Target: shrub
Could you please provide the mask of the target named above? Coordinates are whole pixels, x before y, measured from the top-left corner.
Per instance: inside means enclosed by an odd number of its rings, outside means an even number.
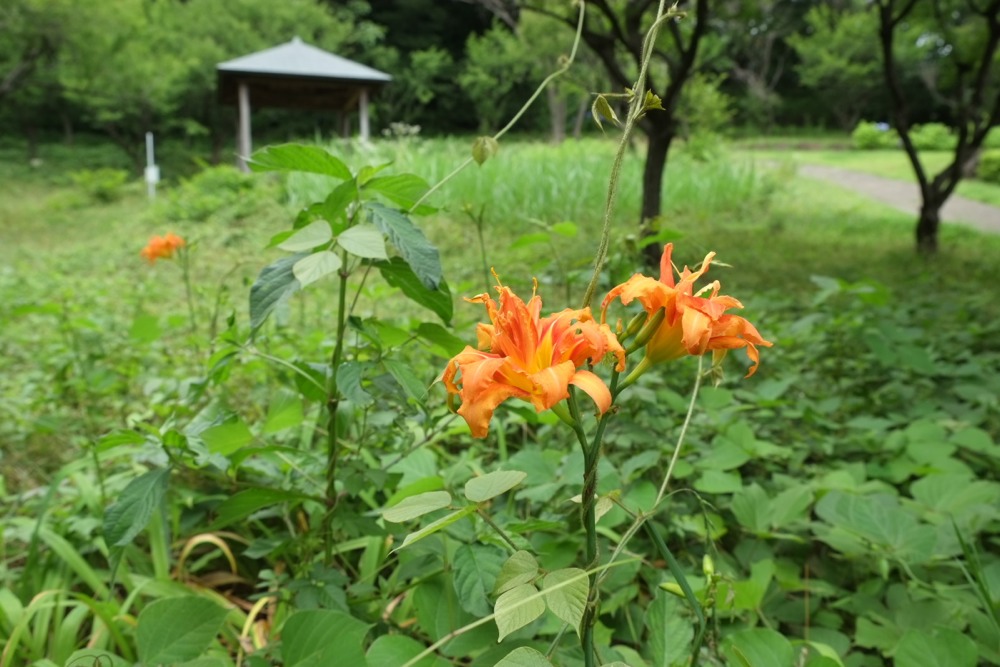
[[[886,123],[880,123],[863,121],[858,123],[851,136],[854,147],[861,150],[873,150],[878,149],[891,148],[896,145],[896,135]]]
[[[976,173],[976,178],[983,181],[998,184],[1000,184],[1000,150],[987,150],[982,153]]]
[[[255,210],[262,198],[262,189],[259,184],[262,180],[230,166],[216,166],[206,168],[172,190],[163,198],[160,209],[166,220],[204,222],[214,215],[220,215],[234,219],[244,218]]]
[[[70,174],[71,181],[95,201],[107,203],[118,200],[122,195],[122,190],[128,179],[129,175],[125,170],[110,168],[101,168],[97,169],[76,171]]]
[[[911,132],[911,138],[916,149],[919,150],[950,150],[954,149],[956,143],[956,139],[950,128],[943,124],[939,123],[929,123],[921,125],[915,125]]]

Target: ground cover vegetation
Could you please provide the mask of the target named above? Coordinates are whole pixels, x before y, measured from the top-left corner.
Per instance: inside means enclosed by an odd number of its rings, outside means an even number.
[[[311,142],[270,146],[254,154],[255,175],[210,166],[172,184],[151,204],[101,147],[54,147],[41,163],[3,159],[0,315],[3,320],[3,518],[0,664],[361,665],[972,665],[1000,663],[997,556],[998,305],[980,285],[995,284],[1000,239],[944,227],[945,253],[914,262],[904,216],[732,153],[722,141],[691,135],[667,166],[655,238],[660,270],[642,269],[645,145],[627,134],[663,103],[638,76],[626,107],[595,106],[605,122],[620,116],[625,136],[546,145],[494,137],[429,141],[409,131],[373,144]],[[692,79],[693,110],[718,102],[718,81]],[[745,81],[765,78],[759,62]],[[455,164],[479,162],[453,176]]]
[[[581,664],[576,596],[547,595],[542,616],[513,631],[510,618],[449,634],[493,612],[513,567],[543,591],[571,578],[584,557],[585,535],[573,496],[582,494],[584,455],[555,415],[513,402],[499,408],[481,442],[447,409],[443,387],[431,384],[485,316],[456,297],[487,291],[491,265],[518,294],[528,294],[534,275],[547,308],[576,304],[587,278],[613,144],[588,140],[560,146],[510,143],[480,168],[467,170],[425,203],[439,210],[421,217],[454,297],[450,313],[440,301],[411,302],[374,277],[350,281],[349,345],[341,384],[352,394],[338,406],[340,457],[332,519],[324,495],[327,411],[322,365],[335,348],[337,288],[319,282],[278,306],[251,344],[248,286],[287,252],[261,250],[308,203],[323,197],[337,181],[316,174],[246,175],[221,167],[184,182],[150,206],[138,187],[126,186],[111,203],[69,178],[79,159],[35,169],[6,164],[3,291],[4,347],[4,586],[2,627],[6,664],[66,664],[100,655],[113,663],[304,664],[334,651],[362,665],[403,664],[445,639],[426,664],[542,664],[534,649],[556,664]],[[666,179],[675,262],[696,266],[711,248],[733,269],[711,268],[770,342],[757,375],[741,382],[746,365],[728,359],[725,382],[701,388],[670,486],[669,505],[650,520],[699,603],[691,607],[651,537],[641,532],[602,582],[595,637],[601,663],[686,664],[704,615],[703,664],[924,665],[997,663],[995,538],[997,401],[996,303],[968,285],[995,282],[997,240],[946,227],[948,250],[930,264],[910,262],[906,217],[723,152],[707,162],[681,152]],[[609,559],[636,512],[650,509],[668,464],[698,371],[693,359],[644,374],[607,428],[598,485],[600,559]],[[370,147],[330,145],[353,171],[394,158],[393,173],[444,174],[468,149],[468,142],[406,139]],[[125,500],[146,508],[148,525],[115,547],[107,513]],[[617,224],[627,236],[639,198],[640,155],[625,159]],[[623,235],[602,280],[602,292],[632,275],[638,258]],[[139,256],[150,237],[172,231],[188,243],[152,265]],[[486,501],[464,486],[476,478],[511,489]],[[132,498],[138,478],[152,497]],[[571,173],[575,198],[560,191]]]

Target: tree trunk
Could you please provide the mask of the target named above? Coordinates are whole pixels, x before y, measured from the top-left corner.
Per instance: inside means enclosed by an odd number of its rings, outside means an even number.
[[[33,123],[29,122],[24,125],[24,131],[26,140],[27,156],[27,161],[31,163],[38,159],[38,154],[37,128]]]
[[[583,127],[587,112],[590,107],[589,95],[582,96],[578,106],[572,132],[574,140],[578,140],[582,138]]]
[[[566,134],[565,130],[567,105],[565,98],[559,95],[554,86],[550,85],[546,89],[547,98],[550,118],[551,138],[552,143],[559,145],[565,140]]]
[[[671,124],[660,123],[647,129],[648,142],[642,182],[641,237],[644,240],[656,235],[659,230],[659,220],[662,210],[662,188],[668,152],[674,135]],[[643,248],[644,261],[648,267],[657,267],[663,250],[651,242]]]
[[[75,137],[72,119],[68,113],[63,112],[61,116],[64,134],[64,141],[66,145],[72,147],[75,143]]]
[[[915,232],[918,252],[924,255],[934,255],[938,249],[938,231],[940,223],[940,211],[942,204],[934,200],[922,204]]]

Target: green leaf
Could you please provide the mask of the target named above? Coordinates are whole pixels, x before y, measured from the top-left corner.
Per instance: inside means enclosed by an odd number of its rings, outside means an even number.
[[[343,612],[331,610],[301,610],[289,616],[282,629],[282,654],[284,667],[328,667],[332,665],[356,665],[360,667],[367,665],[363,651],[364,639],[371,626]]]
[[[441,530],[469,515],[475,513],[476,509],[476,505],[469,505],[429,524],[423,528],[406,536],[403,542],[396,550],[404,548]]]
[[[154,510],[162,506],[166,492],[170,468],[158,468],[150,471],[131,481],[120,494],[116,503],[106,509],[103,525],[103,532],[106,544],[110,547],[122,547],[128,545],[147,525]]]
[[[263,428],[263,432],[269,435],[300,426],[304,419],[303,402],[301,396],[297,393],[283,389],[272,395],[266,419]]]
[[[327,244],[333,239],[332,231],[328,222],[324,220],[316,220],[295,232],[288,238],[276,246],[285,251],[296,252],[309,251],[319,246]]]
[[[547,245],[550,241],[550,235],[545,232],[529,232],[518,237],[510,245],[511,250],[524,247],[529,247],[533,245]]]
[[[516,586],[528,583],[534,580],[539,575],[539,567],[537,561],[533,555],[527,551],[522,550],[516,552],[506,561],[497,577],[493,592],[495,594],[501,594]]]
[[[394,257],[387,261],[382,261],[375,263],[385,281],[391,286],[398,288],[411,300],[435,313],[447,324],[451,321],[453,314],[453,304],[451,294],[446,282],[442,280],[435,289],[428,289],[403,259],[398,257]]]
[[[140,661],[148,665],[168,665],[180,663],[197,658],[204,653],[218,633],[228,612],[224,608],[205,598],[193,596],[185,596],[157,600],[146,605],[137,617],[136,642]]]
[[[540,652],[530,647],[519,647],[508,654],[498,662],[494,667],[552,667],[552,663]]]
[[[568,221],[564,221],[551,225],[551,231],[561,236],[568,238],[572,238],[577,236],[579,229],[575,223]]]
[[[499,642],[508,635],[528,625],[540,617],[545,612],[545,603],[533,584],[521,584],[506,591],[498,598],[494,609],[495,619],[499,633]]]
[[[499,150],[499,143],[493,137],[487,136],[480,136],[475,139],[472,148],[472,158],[480,165],[484,164],[489,159],[497,154]]]
[[[293,273],[300,285],[304,287],[329,274],[338,271],[342,265],[340,257],[332,251],[320,251],[309,255],[297,261],[293,267]]]
[[[317,146],[309,146],[298,144],[284,144],[275,146],[270,146],[254,153],[248,162],[248,166],[255,171],[294,171],[321,174],[342,180],[348,180],[353,178],[349,168],[339,159],[324,149]]]
[[[506,492],[519,484],[527,477],[527,473],[514,470],[497,471],[470,479],[465,486],[465,497],[473,502],[483,502]]]
[[[427,239],[421,230],[414,225],[405,214],[397,210],[389,208],[377,202],[366,202],[365,207],[369,212],[372,223],[386,235],[418,278],[428,290],[436,290],[442,280],[442,270],[438,250]]]
[[[894,659],[894,667],[975,667],[978,663],[978,650],[975,642],[960,632],[946,627],[935,627],[929,631],[925,629],[909,629],[903,635],[896,648]]]
[[[405,635],[382,635],[376,638],[368,650],[366,656],[368,666],[373,667],[395,665],[403,665],[424,651],[426,647],[414,639]],[[415,663],[415,667],[448,667],[452,664],[432,654]]]
[[[300,289],[301,285],[293,273],[293,266],[307,255],[297,254],[279,260],[264,268],[251,288],[249,306],[251,322],[251,332],[256,332],[263,324],[279,302],[287,298]]]
[[[601,121],[602,117],[618,125],[621,124],[616,114],[605,97],[599,94],[596,97],[591,109],[592,115],[599,128],[603,130],[603,125]]]
[[[584,570],[576,568],[565,568],[550,572],[543,580],[542,588],[545,594],[544,599],[550,610],[559,618],[575,629],[579,636],[581,632],[581,625],[589,593],[589,586],[588,575]]]
[[[493,588],[505,560],[504,553],[495,547],[479,544],[463,544],[456,549],[452,560],[454,588],[462,607],[471,614],[478,617],[488,616],[491,612],[488,597]]]
[[[871,542],[881,546],[892,555],[915,564],[926,562],[932,557],[937,538],[937,530],[932,526],[921,524],[917,517],[899,505],[899,501],[893,496],[882,494],[866,496],[858,496],[832,490],[816,504],[815,510],[817,515],[831,525],[850,531]]]
[[[410,209],[428,191],[430,186],[425,180],[414,174],[406,173],[374,178],[365,184],[364,189],[377,192],[385,197],[404,210]],[[422,215],[435,211],[433,207],[422,205],[411,212]]]
[[[216,509],[216,519],[211,525],[211,530],[216,530],[246,517],[259,510],[279,503],[292,501],[300,502],[309,498],[304,494],[278,489],[261,487],[242,490],[224,500]]]
[[[689,654],[691,641],[694,635],[693,621],[684,613],[684,605],[675,596],[659,593],[646,610],[645,624],[649,631],[649,648],[652,667],[670,667]]]
[[[369,407],[373,402],[373,398],[361,385],[362,374],[364,366],[358,362],[348,361],[341,364],[337,369],[336,376],[337,388],[340,393],[350,401],[361,407]]]
[[[435,323],[424,322],[419,325],[417,329],[417,335],[435,346],[432,351],[446,357],[451,357],[462,351],[466,346],[465,342],[440,325]]]
[[[103,452],[124,445],[137,445],[145,442],[145,437],[139,433],[132,431],[119,431],[110,433],[98,439],[95,444],[98,451]]]
[[[337,237],[337,243],[346,251],[356,256],[368,259],[387,259],[385,240],[382,233],[372,224],[360,224],[347,229]]]
[[[770,629],[755,628],[735,632],[727,637],[723,643],[723,652],[727,657],[729,665],[747,665],[751,667],[795,667],[795,652],[790,642],[780,634]]]
[[[399,360],[388,358],[383,358],[382,362],[387,370],[401,387],[409,398],[421,403],[427,394],[428,386],[416,376],[409,365]]]
[[[310,207],[310,211],[335,224],[335,228],[341,228],[346,222],[348,205],[358,199],[358,189],[353,179],[342,183],[332,190],[323,202]]]
[[[383,510],[382,515],[386,521],[397,523],[408,521],[428,513],[447,507],[451,502],[451,495],[445,491],[434,491],[408,497],[395,506]]]
[[[127,661],[119,656],[102,649],[80,649],[72,653],[66,660],[65,664],[74,667],[133,667],[132,661]]]
[[[206,429],[198,434],[211,453],[228,456],[250,443],[253,439],[253,435],[245,423],[238,418]]]

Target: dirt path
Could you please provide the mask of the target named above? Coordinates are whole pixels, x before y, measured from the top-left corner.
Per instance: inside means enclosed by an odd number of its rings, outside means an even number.
[[[916,184],[838,168],[817,165],[799,164],[796,171],[804,176],[829,182],[872,198],[905,212],[917,215],[920,204],[919,188]],[[1000,233],[1000,208],[955,195],[951,195],[942,210],[942,222],[964,224],[982,231],[993,233]]]

